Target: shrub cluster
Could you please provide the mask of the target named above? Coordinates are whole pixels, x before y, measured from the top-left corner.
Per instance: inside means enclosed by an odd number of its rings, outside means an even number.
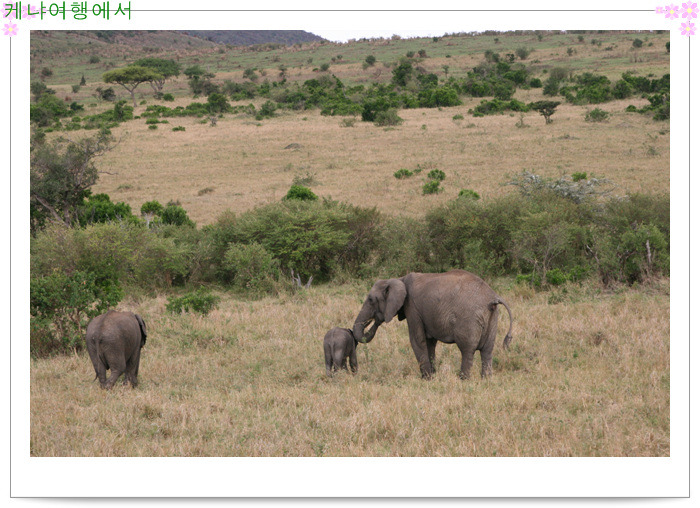
[[[605,284],[631,284],[669,273],[670,208],[668,195],[637,195],[610,197],[609,182],[583,173],[551,180],[525,171],[509,182],[519,191],[488,200],[479,199],[477,192],[464,189],[457,198],[428,212],[424,218],[385,217],[377,211],[326,199],[309,200],[287,199],[236,215],[225,211],[214,224],[198,229],[174,211],[182,208],[173,202],[166,207],[154,201],[143,204],[141,214],[149,220],[124,218],[130,210],[121,203],[113,204],[103,195],[90,196],[85,200],[86,220],[74,228],[50,225],[36,232],[31,241],[31,333],[32,355],[43,355],[76,347],[89,317],[117,304],[126,289],[149,292],[177,287],[219,286],[254,295],[293,289],[291,270],[305,281],[313,277],[313,283],[348,277],[370,278],[400,276],[410,271],[443,271],[458,267],[487,276],[509,275],[534,286],[557,285],[593,276]],[[195,298],[172,300],[170,305],[177,313],[187,308],[205,311],[207,298],[198,293]],[[433,169],[430,173],[438,186],[445,173]]]
[[[429,213],[427,217],[429,236],[430,264],[433,269],[444,270],[456,267],[487,274],[523,274],[534,286],[544,283],[557,284],[564,280],[578,280],[587,274],[596,274],[604,284],[638,282],[659,274],[668,275],[669,265],[669,201],[668,196],[631,196],[621,199],[575,201],[547,187],[533,193],[507,196],[486,202],[464,199],[458,199]]]
[[[445,173],[441,170],[437,169],[432,169],[427,175],[427,180],[423,186],[423,194],[435,194],[441,192],[443,190],[440,186],[440,184],[446,177]]]
[[[504,113],[506,111],[514,111],[525,112],[529,110],[529,108],[526,104],[514,99],[508,100],[494,99],[490,101],[486,100],[482,100],[479,105],[469,111],[473,116],[478,117],[487,115]]]
[[[610,117],[610,113],[599,108],[594,109],[589,111],[588,110],[585,116],[585,121],[590,122],[601,122],[605,121]]]
[[[627,111],[654,112],[654,118],[658,120],[668,119],[670,108],[670,75],[667,74],[658,79],[652,79],[641,76],[635,76],[630,73],[623,73],[621,79],[613,83],[605,76],[588,72],[578,75],[567,81],[567,77],[563,74],[551,72],[550,76],[544,86],[543,91],[544,95],[561,95],[569,102],[575,104],[598,104],[617,99],[625,99],[639,93],[651,103],[644,108],[640,109],[630,106]]]
[[[166,310],[171,313],[176,314],[191,312],[195,312],[206,316],[211,310],[215,309],[220,299],[218,296],[213,295],[206,290],[201,288],[193,292],[190,292],[179,297],[169,297],[166,306]]]

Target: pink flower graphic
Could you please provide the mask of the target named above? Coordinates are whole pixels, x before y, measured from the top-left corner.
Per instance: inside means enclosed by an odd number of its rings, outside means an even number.
[[[690,19],[693,18],[697,18],[698,8],[696,3],[692,3],[688,2],[682,4],[682,17]]]
[[[680,29],[682,34],[688,36],[696,34],[695,33],[696,27],[694,23],[690,22],[686,23],[681,23],[681,25]]]
[[[36,18],[37,13],[37,9],[36,7],[32,5],[28,5],[28,6],[23,7],[23,11],[22,15],[23,19],[31,19]]]
[[[9,24],[5,24],[3,30],[5,35],[12,37],[18,33],[17,25],[12,23],[7,23]]]
[[[656,9],[656,14],[663,14],[664,12],[664,7],[662,6],[657,6]]]
[[[679,10],[678,6],[672,4],[667,6],[666,6],[665,10],[666,14],[666,18],[672,19],[679,18],[679,13],[678,15]]]

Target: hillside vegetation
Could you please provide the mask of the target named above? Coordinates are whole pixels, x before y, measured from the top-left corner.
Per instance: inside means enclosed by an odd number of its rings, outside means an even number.
[[[31,450],[33,455],[470,456],[669,456],[669,313],[670,259],[669,132],[670,90],[668,32],[524,32],[447,35],[429,38],[232,46],[176,32],[87,33],[32,32]],[[333,326],[350,327],[372,282],[416,271],[441,272],[456,267],[479,274],[509,303],[515,318],[512,349],[496,348],[492,379],[458,381],[458,348],[439,345],[437,378],[422,382],[403,321],[382,326],[373,342],[359,349],[360,374],[325,378],[321,337]],[[82,342],[88,319],[113,307],[140,313],[150,330],[136,390],[100,391]],[[151,76],[132,91],[119,83],[138,75]],[[508,326],[502,315],[498,344]]]

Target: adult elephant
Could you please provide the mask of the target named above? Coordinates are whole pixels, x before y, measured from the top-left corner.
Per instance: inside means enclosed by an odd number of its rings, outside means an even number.
[[[136,387],[140,360],[140,351],[145,344],[147,335],[145,323],[139,315],[128,312],[111,311],[96,317],[87,325],[86,340],[87,349],[98,379],[102,388],[111,389],[121,374],[125,374],[124,384],[130,383],[132,387]],[[111,377],[106,378],[106,372],[109,368]]]
[[[481,376],[492,374],[492,353],[497,332],[498,314],[498,304],[504,305],[510,317],[510,327],[502,345],[507,349],[512,337],[512,314],[507,304],[479,277],[463,270],[454,270],[446,273],[410,273],[404,277],[377,281],[371,289],[354,323],[353,335],[360,342],[371,342],[378,325],[390,322],[396,315],[400,321],[406,319],[408,323],[410,342],[420,366],[422,378],[431,378],[434,372],[434,360],[437,341],[457,344],[462,356],[460,375],[462,379],[469,377],[475,351],[479,350],[482,362]],[[374,320],[373,328],[365,334],[365,328]]]

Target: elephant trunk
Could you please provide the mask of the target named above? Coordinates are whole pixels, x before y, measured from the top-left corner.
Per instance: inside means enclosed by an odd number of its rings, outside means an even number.
[[[365,343],[369,343],[373,338],[379,325],[377,321],[372,314],[371,309],[367,309],[363,307],[354,324],[353,329],[353,336],[357,342]],[[374,320],[374,324],[368,333],[365,335],[365,329],[369,323]]]

